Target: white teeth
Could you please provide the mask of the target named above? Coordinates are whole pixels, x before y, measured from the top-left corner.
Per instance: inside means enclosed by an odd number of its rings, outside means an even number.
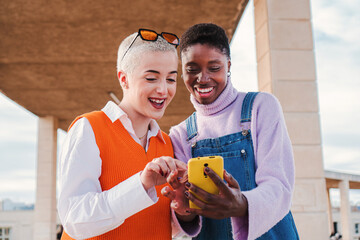
[[[208,93],[212,91],[214,87],[210,87],[208,88],[197,88],[197,90],[201,93]]]
[[[163,100],[154,99],[149,98],[149,100],[153,102],[159,104],[161,104],[166,100],[162,99]]]

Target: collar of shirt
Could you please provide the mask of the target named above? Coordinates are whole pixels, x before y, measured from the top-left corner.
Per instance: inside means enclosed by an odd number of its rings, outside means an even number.
[[[118,105],[111,101],[110,100],[102,110],[113,123],[118,119],[120,120],[124,127],[129,133],[133,138],[134,140],[140,144],[140,140],[136,134],[133,128],[131,120],[129,119],[127,115]],[[155,120],[151,119],[147,136],[147,140],[146,149],[148,148],[149,140],[151,137],[155,137],[155,136],[162,140],[164,144],[166,143],[163,137],[159,126]]]

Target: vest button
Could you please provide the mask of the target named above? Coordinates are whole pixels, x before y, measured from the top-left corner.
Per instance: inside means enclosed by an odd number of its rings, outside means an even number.
[[[242,133],[243,136],[247,136],[248,134],[248,130],[243,130]]]
[[[243,150],[242,148],[241,153],[244,154],[245,152],[244,148]]]

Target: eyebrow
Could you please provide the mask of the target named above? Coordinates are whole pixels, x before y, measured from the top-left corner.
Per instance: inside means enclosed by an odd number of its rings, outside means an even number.
[[[217,59],[215,60],[209,61],[209,63],[221,63],[222,61]]]
[[[208,62],[208,64],[221,63],[221,60],[214,59],[216,60],[212,60]],[[189,62],[187,63],[185,64],[187,65],[199,65],[195,62]]]
[[[146,73],[149,73],[147,72],[152,73],[160,74],[160,72],[155,70],[147,70]],[[170,74],[176,74],[179,72],[175,71],[171,71],[171,72],[168,73]]]

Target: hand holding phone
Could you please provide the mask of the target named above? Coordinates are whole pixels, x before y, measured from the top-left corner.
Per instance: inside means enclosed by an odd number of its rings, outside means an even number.
[[[211,156],[207,157],[201,157],[193,158],[188,161],[188,181],[193,184],[209,193],[214,194],[219,194],[219,190],[218,188],[211,179],[204,171],[204,168],[207,167],[211,168],[216,174],[220,176],[221,179],[223,179],[223,168],[224,170],[223,158],[220,156]],[[191,208],[200,209],[193,202],[189,200],[189,207]],[[191,192],[193,194],[199,199],[206,202],[195,194],[195,193]]]

